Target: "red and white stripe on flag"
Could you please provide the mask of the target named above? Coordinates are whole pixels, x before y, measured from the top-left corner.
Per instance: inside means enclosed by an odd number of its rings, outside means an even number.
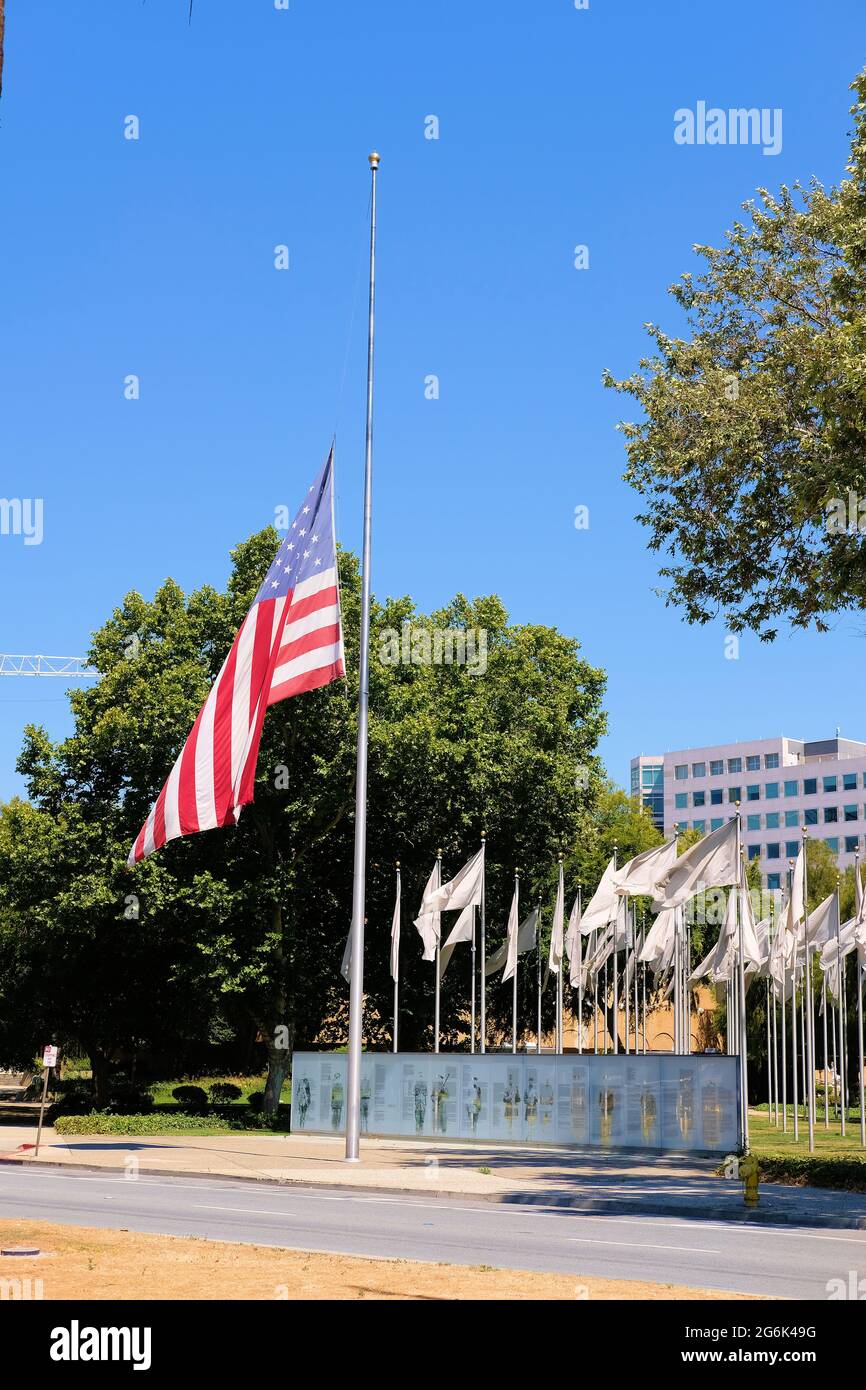
[[[333,512],[333,450],[283,541],[171,773],[132,848],[127,862],[136,863],[174,838],[237,822],[241,807],[253,800],[256,766],[266,708],[278,701],[325,685],[345,674]]]

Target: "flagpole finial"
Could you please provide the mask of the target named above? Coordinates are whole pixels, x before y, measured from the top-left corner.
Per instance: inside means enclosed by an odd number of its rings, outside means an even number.
[[[482,842],[486,840],[486,830],[482,830],[480,836]]]
[[[377,171],[380,161],[380,157],[379,153],[374,151],[369,156],[369,163],[372,170]]]
[[[400,868],[400,861],[396,861],[396,862],[395,866],[398,871]]]

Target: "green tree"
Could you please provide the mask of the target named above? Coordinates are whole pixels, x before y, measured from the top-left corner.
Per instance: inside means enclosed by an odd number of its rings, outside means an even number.
[[[687,273],[669,290],[689,324],[687,336],[670,336],[651,323],[647,326],[657,351],[623,381],[606,372],[604,384],[632,397],[644,411],[642,421],[622,424],[629,461],[625,477],[647,503],[639,519],[649,530],[649,548],[673,558],[661,568],[668,603],[681,606],[689,622],[706,623],[721,613],[731,631],[749,629],[772,641],[779,621],[825,629],[827,615],[866,604],[866,510],[860,518],[856,507],[866,490],[866,70],[855,80],[854,129],[846,178],[829,190],[814,180],[772,193],[762,187],[718,248],[695,246],[706,266],[698,276]],[[854,527],[840,523],[839,498],[847,505],[849,490],[854,496]]]

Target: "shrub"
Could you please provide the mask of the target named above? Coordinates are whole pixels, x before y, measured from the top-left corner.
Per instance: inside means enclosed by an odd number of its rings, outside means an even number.
[[[147,1113],[153,1109],[153,1099],[147,1091],[143,1091],[131,1085],[123,1085],[113,1089],[107,1107],[108,1113],[123,1115],[134,1115]]]
[[[184,1114],[113,1115],[102,1113],[60,1117],[55,1126],[56,1133],[66,1135],[111,1135],[154,1136],[178,1133],[203,1134],[217,1134],[256,1129],[274,1128],[261,1117],[251,1114],[245,1109],[241,1109],[236,1117],[200,1117]],[[288,1128],[284,1118],[279,1128]]]
[[[254,1114],[261,1114],[264,1106],[264,1091],[251,1092],[247,1099],[248,1106],[252,1110]]]
[[[208,1097],[203,1088],[191,1085],[182,1085],[175,1088],[172,1092],[174,1098],[185,1112],[191,1114],[205,1114],[208,1106]]]
[[[240,1099],[243,1093],[240,1087],[228,1082],[217,1082],[210,1087],[209,1094],[211,1104],[216,1105],[228,1104]]]
[[[48,1124],[54,1124],[55,1120],[62,1116],[77,1116],[88,1115],[94,1111],[94,1103],[92,1095],[84,1089],[67,1091],[46,1110],[46,1120]]]

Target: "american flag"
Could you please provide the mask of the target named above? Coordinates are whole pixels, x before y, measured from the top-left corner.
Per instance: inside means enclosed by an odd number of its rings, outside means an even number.
[[[255,774],[262,727],[267,707],[291,696],[323,686],[345,674],[333,513],[333,449],[278,551],[174,767],[130,852],[128,863],[135,864],[174,838],[237,822],[241,807],[253,800]]]

